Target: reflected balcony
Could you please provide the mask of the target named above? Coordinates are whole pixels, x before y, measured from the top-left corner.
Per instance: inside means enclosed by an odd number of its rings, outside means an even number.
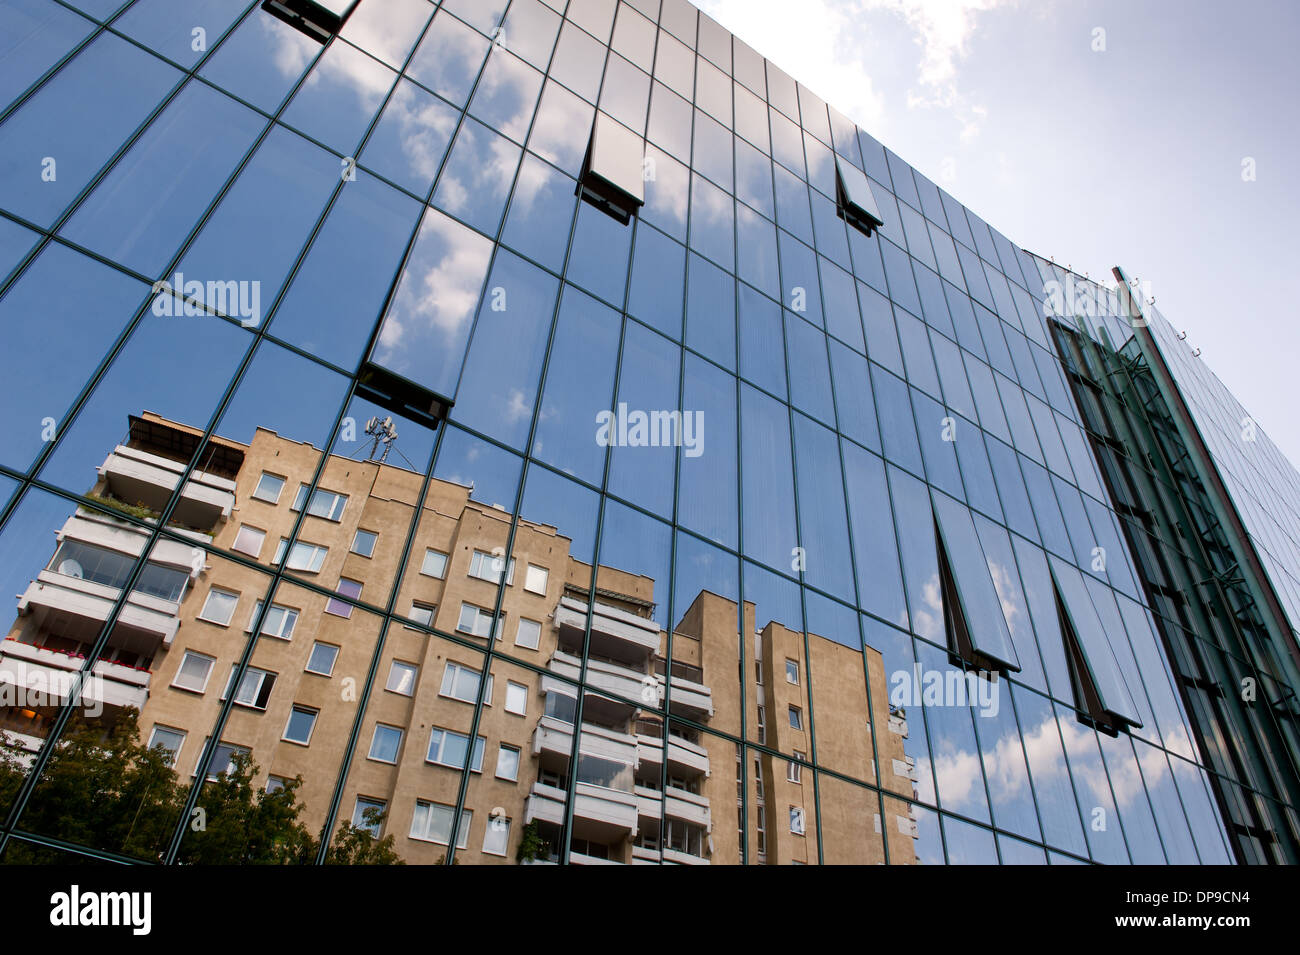
[[[657,651],[660,641],[659,627],[656,622],[597,601],[591,619],[590,655],[625,663],[639,669],[643,668],[647,658]],[[574,650],[580,650],[588,615],[588,603],[567,596],[562,598],[554,613],[561,645]]]
[[[706,749],[702,746],[671,734],[668,739],[668,771],[670,775],[692,778],[699,776],[709,777],[710,772],[709,756]],[[659,729],[659,723],[646,720],[638,720],[636,728],[637,757],[639,765],[656,771],[663,758],[663,740],[661,735],[654,735]]]
[[[581,753],[599,757],[631,767],[635,766],[638,752],[637,740],[630,735],[590,723],[584,722],[582,726]],[[533,755],[546,754],[568,760],[572,752],[573,732],[572,724],[554,716],[542,716],[533,735]]]
[[[574,837],[609,845],[636,835],[638,806],[636,794],[579,781],[576,785],[572,830]],[[536,782],[532,786],[525,804],[525,822],[539,821],[562,826],[564,821],[566,794],[563,789]]]
[[[652,828],[657,830],[662,809],[662,816],[700,828],[706,833],[711,832],[711,813],[709,798],[682,789],[670,787],[662,792],[639,784],[634,792],[637,798],[638,814],[640,818],[654,821]]]
[[[19,616],[31,615],[39,632],[50,633],[87,643],[92,642],[110,615],[121,592],[119,588],[50,570],[40,572],[18,599]],[[134,591],[129,594],[116,622],[109,644],[136,652],[147,658],[160,646],[170,646],[179,626],[179,603],[155,596]]]
[[[82,657],[6,639],[0,642],[0,682],[12,686],[17,700],[32,708],[40,705],[58,706],[69,697],[77,674],[83,663]],[[83,707],[98,707],[121,709],[126,707],[143,708],[149,694],[150,672],[107,661],[97,661],[91,671],[91,675],[82,688]],[[39,701],[32,701],[36,695],[42,696]]]
[[[712,717],[714,713],[710,688],[702,682],[702,673],[699,668],[673,662],[672,669],[669,711],[673,714],[699,722],[704,721]],[[655,666],[659,693],[661,701],[665,693],[665,681],[663,660],[657,660]]]
[[[649,696],[652,703],[657,689],[648,674],[617,663],[593,658],[588,660],[586,675],[587,694],[584,700],[584,710],[603,724],[628,721],[639,707],[636,702]],[[549,669],[558,675],[577,681],[581,675],[581,658],[558,649],[549,660]],[[600,693],[613,694],[624,698],[627,702],[596,695]]]
[[[108,494],[128,504],[141,505],[155,511],[162,511],[183,475],[185,464],[136,448],[120,444],[98,469]],[[235,505],[235,481],[195,469],[187,481],[172,516],[175,521],[188,526],[208,529],[228,519]]]

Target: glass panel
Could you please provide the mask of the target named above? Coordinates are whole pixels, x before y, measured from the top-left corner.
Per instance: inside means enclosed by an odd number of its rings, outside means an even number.
[[[0,126],[0,206],[39,225],[49,226],[164,97],[182,76],[177,70],[116,36],[103,34],[84,49]]]

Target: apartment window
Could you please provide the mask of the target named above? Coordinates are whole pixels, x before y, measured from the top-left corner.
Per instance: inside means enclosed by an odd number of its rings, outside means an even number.
[[[485,854],[501,856],[505,856],[509,842],[510,824],[510,819],[501,815],[494,815],[489,819],[486,829],[482,850]]]
[[[215,780],[220,773],[232,774],[236,767],[236,757],[240,755],[248,755],[251,751],[248,747],[221,742],[215,747],[208,762],[205,778],[210,781]],[[197,774],[199,767],[197,759],[195,773]],[[201,750],[198,758],[202,758]]]
[[[765,707],[762,705],[757,705],[757,725],[756,729],[757,737],[757,743],[765,744],[766,738]]]
[[[764,785],[763,781],[761,760],[759,755],[755,754],[752,763],[754,772],[755,784],[756,798],[761,801],[765,799]]]
[[[302,706],[293,705],[283,736],[283,740],[305,745],[309,743],[319,711],[315,709]]]
[[[450,839],[455,807],[421,800],[417,800],[410,834],[410,838],[447,845]],[[456,845],[460,850],[468,846],[468,836],[472,818],[472,809],[463,809],[457,835]]]
[[[761,856],[766,854],[765,806],[756,806],[756,843],[757,853]]]
[[[837,180],[837,212],[847,222],[870,237],[875,230],[883,225],[883,220],[873,196],[868,179],[863,172],[846,160],[836,156]]]
[[[787,780],[792,783],[801,783],[801,776],[802,764],[794,760],[805,760],[807,755],[797,750],[793,752],[795,759],[787,762]]]
[[[347,501],[347,496],[326,490],[318,487],[311,495],[310,503],[307,507],[307,515],[313,516],[336,522],[340,521]],[[301,511],[308,492],[308,485],[301,484],[296,495],[292,510]]]
[[[464,766],[469,736],[448,730],[435,727],[431,733],[430,742],[427,758],[428,762],[459,769]],[[472,772],[481,772],[485,745],[485,737],[477,736],[475,743],[471,768]]]
[[[254,558],[258,558],[266,536],[264,531],[247,525],[241,525],[232,546],[234,551],[242,553]]]
[[[278,503],[279,496],[285,484],[285,479],[267,472],[262,473],[252,495],[254,498],[264,501],[273,505]]]
[[[462,603],[457,626],[458,631],[485,638],[492,636],[500,637],[500,617],[494,626],[491,612],[471,604]]]
[[[301,541],[295,542],[290,548],[287,539],[281,538],[277,551],[274,563],[278,564],[285,563],[286,551],[288,550],[286,567],[291,570],[296,570],[314,573],[319,572],[328,553],[328,548]]]
[[[580,179],[581,196],[584,200],[601,209],[623,224],[627,224],[644,202],[644,175],[645,147],[643,138],[602,112],[596,112]]]
[[[573,724],[576,717],[576,698],[562,693],[551,691],[546,693],[546,699],[544,715],[568,724]]]
[[[400,728],[378,723],[375,728],[368,756],[369,759],[390,763],[396,762],[403,734]]]
[[[445,578],[449,554],[429,548],[426,552],[420,569],[422,574],[439,579]]]
[[[181,748],[186,737],[185,731],[159,725],[155,725],[152,731],[149,742],[149,748],[161,747],[167,754],[167,765],[175,766]]]
[[[761,658],[754,661],[755,679],[756,686],[763,686],[763,672],[762,668],[763,664]]]
[[[503,555],[476,550],[472,554],[469,571],[470,576],[493,583],[500,583],[502,571],[506,571],[506,584],[512,584],[515,562],[513,558],[507,563]]]
[[[269,795],[284,789],[288,781],[285,777],[269,775],[264,791]]]
[[[232,618],[238,603],[238,594],[214,588],[208,593],[203,607],[198,618],[221,626],[228,626]]]
[[[518,748],[501,744],[498,753],[498,759],[495,773],[496,777],[504,780],[517,781],[520,762],[520,752]]]
[[[525,618],[520,618],[518,623],[515,642],[516,646],[531,649],[539,649],[542,626],[540,622]]]
[[[262,621],[260,634],[284,640],[290,640],[294,631],[298,617],[298,611],[293,609],[276,604],[272,604]],[[246,628],[246,632],[251,632],[258,615],[261,611],[263,604],[259,599],[256,603]]]
[[[446,665],[440,691],[441,695],[469,703],[476,702],[479,686],[480,672],[457,663],[449,661]],[[490,706],[493,686],[493,678],[490,674],[487,678],[485,701]]]
[[[410,619],[416,623],[428,627],[432,627],[436,609],[435,605],[422,604],[417,602],[413,602],[409,615]]]
[[[336,591],[340,598],[358,599],[362,592],[363,586],[361,582],[346,578],[341,578]],[[350,618],[354,606],[346,600],[331,597],[327,602],[324,612],[346,618]]]
[[[372,557],[377,540],[378,535],[374,532],[363,530],[357,530],[355,534],[351,549],[351,552],[367,558]]]
[[[794,685],[799,685],[799,665],[797,661],[792,659],[787,658],[785,662],[786,676],[787,683]]]
[[[181,664],[171,686],[200,693],[204,692],[214,663],[214,658],[194,651],[187,650],[184,655]]]
[[[394,660],[391,664],[385,687],[388,690],[403,695],[412,696],[419,668],[415,665]]]
[[[351,823],[354,828],[363,829],[377,839],[380,835],[382,824],[382,816],[386,809],[386,802],[366,797],[358,797],[355,806]]]
[[[305,671],[321,675],[331,676],[339,651],[339,646],[317,641],[313,645]]]
[[[535,594],[544,596],[547,592],[549,580],[549,572],[547,568],[529,564],[527,568],[524,589]]]
[[[789,724],[792,729],[799,730],[803,730],[802,719],[802,714],[800,708],[792,705],[789,708]]]
[[[790,833],[797,835],[805,835],[805,819],[804,808],[792,806],[789,809],[789,815]]]
[[[505,707],[507,712],[518,715],[526,715],[528,698],[528,688],[524,685],[508,681]]]
[[[276,674],[250,667],[245,672],[234,695],[234,703],[259,709],[265,709],[276,680]],[[237,665],[233,665],[226,688],[221,697],[224,700],[229,694],[234,683]]]

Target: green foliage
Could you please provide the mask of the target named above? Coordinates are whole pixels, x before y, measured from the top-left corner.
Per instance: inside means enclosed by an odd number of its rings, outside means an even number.
[[[540,836],[538,824],[535,820],[528,823],[521,832],[521,840],[517,852],[517,861],[521,863],[532,860],[548,858],[550,851],[549,843]]]
[[[89,493],[86,497],[107,508],[144,520],[156,520],[160,516],[158,512],[146,506],[142,503],[131,505],[112,496]]]
[[[394,849],[394,837],[390,834],[378,841],[367,827],[356,827],[345,821],[340,827],[326,854],[325,864],[362,865],[405,865]],[[368,826],[379,827],[385,816],[385,812],[374,807],[363,810],[363,822]]]
[[[192,779],[178,779],[163,748],[143,745],[132,713],[108,729],[74,718],[55,748],[20,820],[22,829],[156,863],[164,858]],[[282,789],[269,793],[252,785],[259,769],[249,755],[236,755],[229,770],[204,783],[176,861],[182,864],[309,864],[315,860],[320,844],[298,819],[303,807],[296,800],[302,777],[289,780]],[[381,840],[345,824],[326,856],[334,864],[401,864],[390,836]],[[0,812],[8,809],[27,776],[27,767],[12,748],[0,745]],[[7,864],[38,864],[48,854],[23,842],[12,841],[3,861]]]

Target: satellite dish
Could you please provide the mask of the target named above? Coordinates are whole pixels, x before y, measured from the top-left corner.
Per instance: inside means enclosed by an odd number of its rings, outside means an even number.
[[[59,573],[71,577],[80,579],[84,577],[84,571],[80,563],[74,559],[69,558],[63,560],[59,566]]]

